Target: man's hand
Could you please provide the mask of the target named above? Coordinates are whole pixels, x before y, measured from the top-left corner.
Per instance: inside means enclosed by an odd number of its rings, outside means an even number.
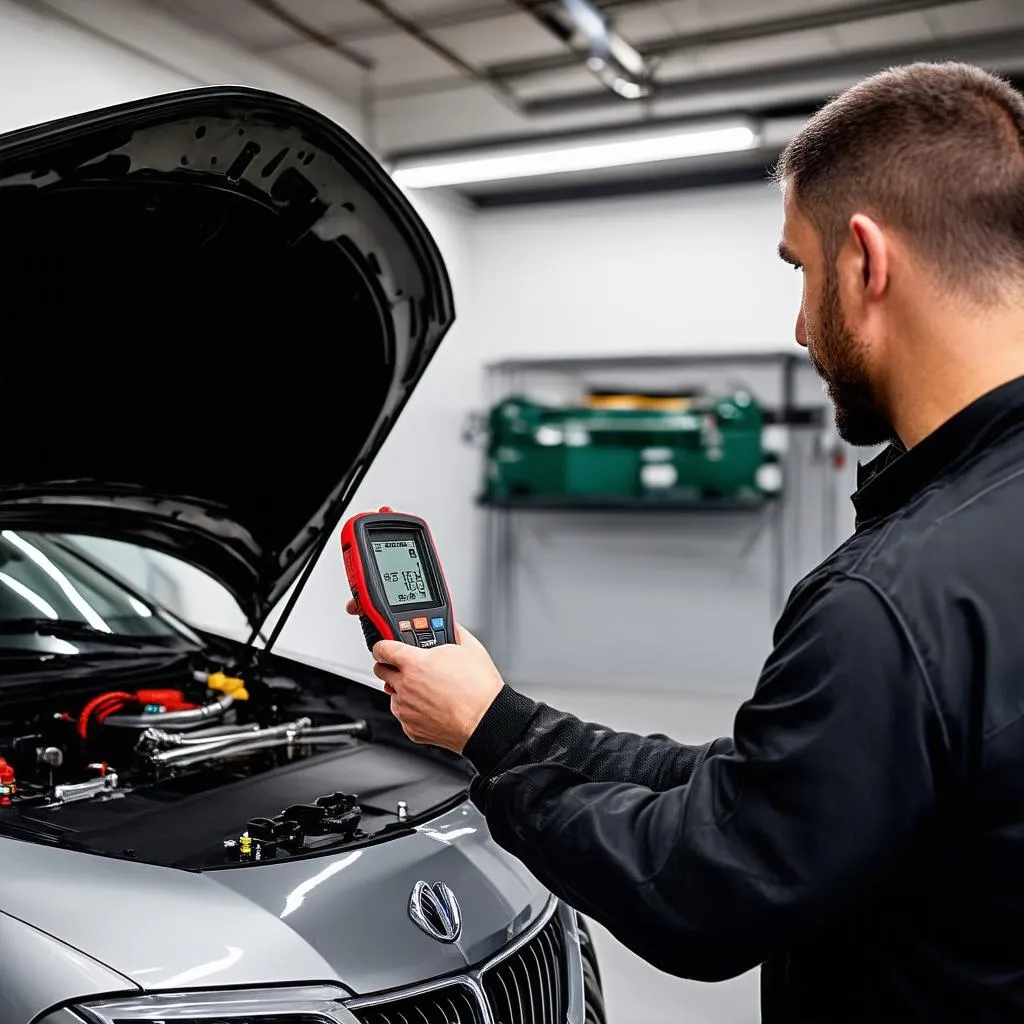
[[[503,680],[485,648],[467,629],[456,626],[459,644],[422,649],[398,641],[382,640],[373,647],[374,674],[383,681],[385,690],[391,697],[391,709],[407,736],[417,743],[432,744],[460,753],[503,685]],[[351,614],[359,614],[355,601],[349,601],[347,611]]]

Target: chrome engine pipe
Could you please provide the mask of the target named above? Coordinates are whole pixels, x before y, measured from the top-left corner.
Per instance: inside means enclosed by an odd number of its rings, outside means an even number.
[[[102,725],[125,728],[139,728],[156,727],[162,729],[187,729],[211,720],[219,719],[234,704],[234,697],[230,694],[224,694],[215,701],[198,708],[178,711],[147,713],[132,715],[112,714],[102,720]]]
[[[268,745],[282,746],[301,743],[306,745],[324,740],[364,735],[367,729],[365,720],[314,727],[308,717],[295,721],[248,732],[212,738],[204,742],[176,742],[172,748],[146,754],[148,761],[155,765],[186,765],[207,757],[240,749],[260,749]]]
[[[254,731],[260,728],[256,723],[239,724],[235,723],[206,726],[189,730],[184,732],[165,732],[164,735],[174,737],[183,742],[191,742],[198,740],[237,734]]]
[[[150,754],[150,760],[156,763],[167,763],[177,760],[178,755],[185,756],[187,752],[200,752],[220,750],[250,742],[255,739],[265,739],[285,737],[291,734],[298,735],[303,728],[312,724],[308,718],[294,721],[263,729],[255,729],[245,733],[239,733],[187,742],[186,738],[171,738],[171,748]]]
[[[260,732],[260,725],[253,723],[241,725],[237,724],[216,726],[180,732],[169,731],[153,727],[145,730],[141,735],[139,741],[140,746],[150,749],[157,748],[166,748],[176,746],[205,744],[218,739],[248,736]]]
[[[303,734],[325,737],[330,736],[364,736],[368,734],[368,727],[365,720],[357,720],[350,722],[336,723],[318,726],[311,726],[303,730]]]
[[[55,786],[53,792],[53,802],[58,804],[91,798],[101,793],[116,789],[118,785],[118,777],[116,772],[108,771],[106,774],[83,782],[63,784]]]
[[[217,759],[227,759],[269,749],[318,745],[338,745],[350,742],[350,734],[313,735],[308,732],[300,735],[252,738],[247,739],[244,743],[214,748],[182,747],[151,756],[150,761],[160,766],[185,767]]]

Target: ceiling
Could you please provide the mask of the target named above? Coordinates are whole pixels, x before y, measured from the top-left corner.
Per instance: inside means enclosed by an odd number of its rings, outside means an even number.
[[[643,98],[623,99],[586,64],[592,43],[573,26],[563,0],[155,0],[165,10],[323,85],[362,110],[368,142],[384,157],[398,159],[485,144],[592,131],[596,129],[744,112],[761,118],[802,119],[830,95],[862,76],[889,65],[915,59],[966,59],[1012,75],[1024,72],[1024,2],[1017,0],[593,0],[617,39],[629,45],[642,63]]]

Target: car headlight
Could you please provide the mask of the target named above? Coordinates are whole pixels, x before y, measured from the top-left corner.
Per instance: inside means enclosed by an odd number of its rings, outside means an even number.
[[[74,1008],[90,1024],[227,1024],[358,1024],[357,1019],[342,1004],[350,995],[330,985],[296,988],[262,989],[224,992],[202,992],[135,996],[85,1003]]]

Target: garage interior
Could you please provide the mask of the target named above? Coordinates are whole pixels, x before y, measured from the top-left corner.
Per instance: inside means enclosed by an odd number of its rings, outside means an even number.
[[[175,0],[0,0],[0,132],[144,96],[207,85],[242,84],[299,99],[343,126],[387,166],[433,232],[453,282],[457,321],[349,505],[351,510],[388,506],[422,515],[431,525],[461,620],[489,646],[507,680],[534,697],[616,728],[698,743],[729,733],[736,708],[751,692],[790,587],[850,534],[856,463],[871,455],[839,440],[820,384],[792,337],[801,284],[776,256],[782,201],[767,173],[783,147],[823,102],[867,73],[912,60],[964,59],[1024,82],[1024,5],[1016,0]],[[610,1021],[750,1024],[759,1019],[757,973],[713,986],[679,981],[649,967],[597,927]],[[376,685],[359,628],[344,613],[348,587],[335,544],[319,554],[277,644],[288,655]],[[185,620],[241,640],[249,634],[243,616],[220,586],[183,562],[117,541],[82,538],[93,554]],[[333,438],[320,435],[296,458],[330,461]],[[334,370],[338,405],[362,385]],[[324,342],[324,365],[338,361]]]

